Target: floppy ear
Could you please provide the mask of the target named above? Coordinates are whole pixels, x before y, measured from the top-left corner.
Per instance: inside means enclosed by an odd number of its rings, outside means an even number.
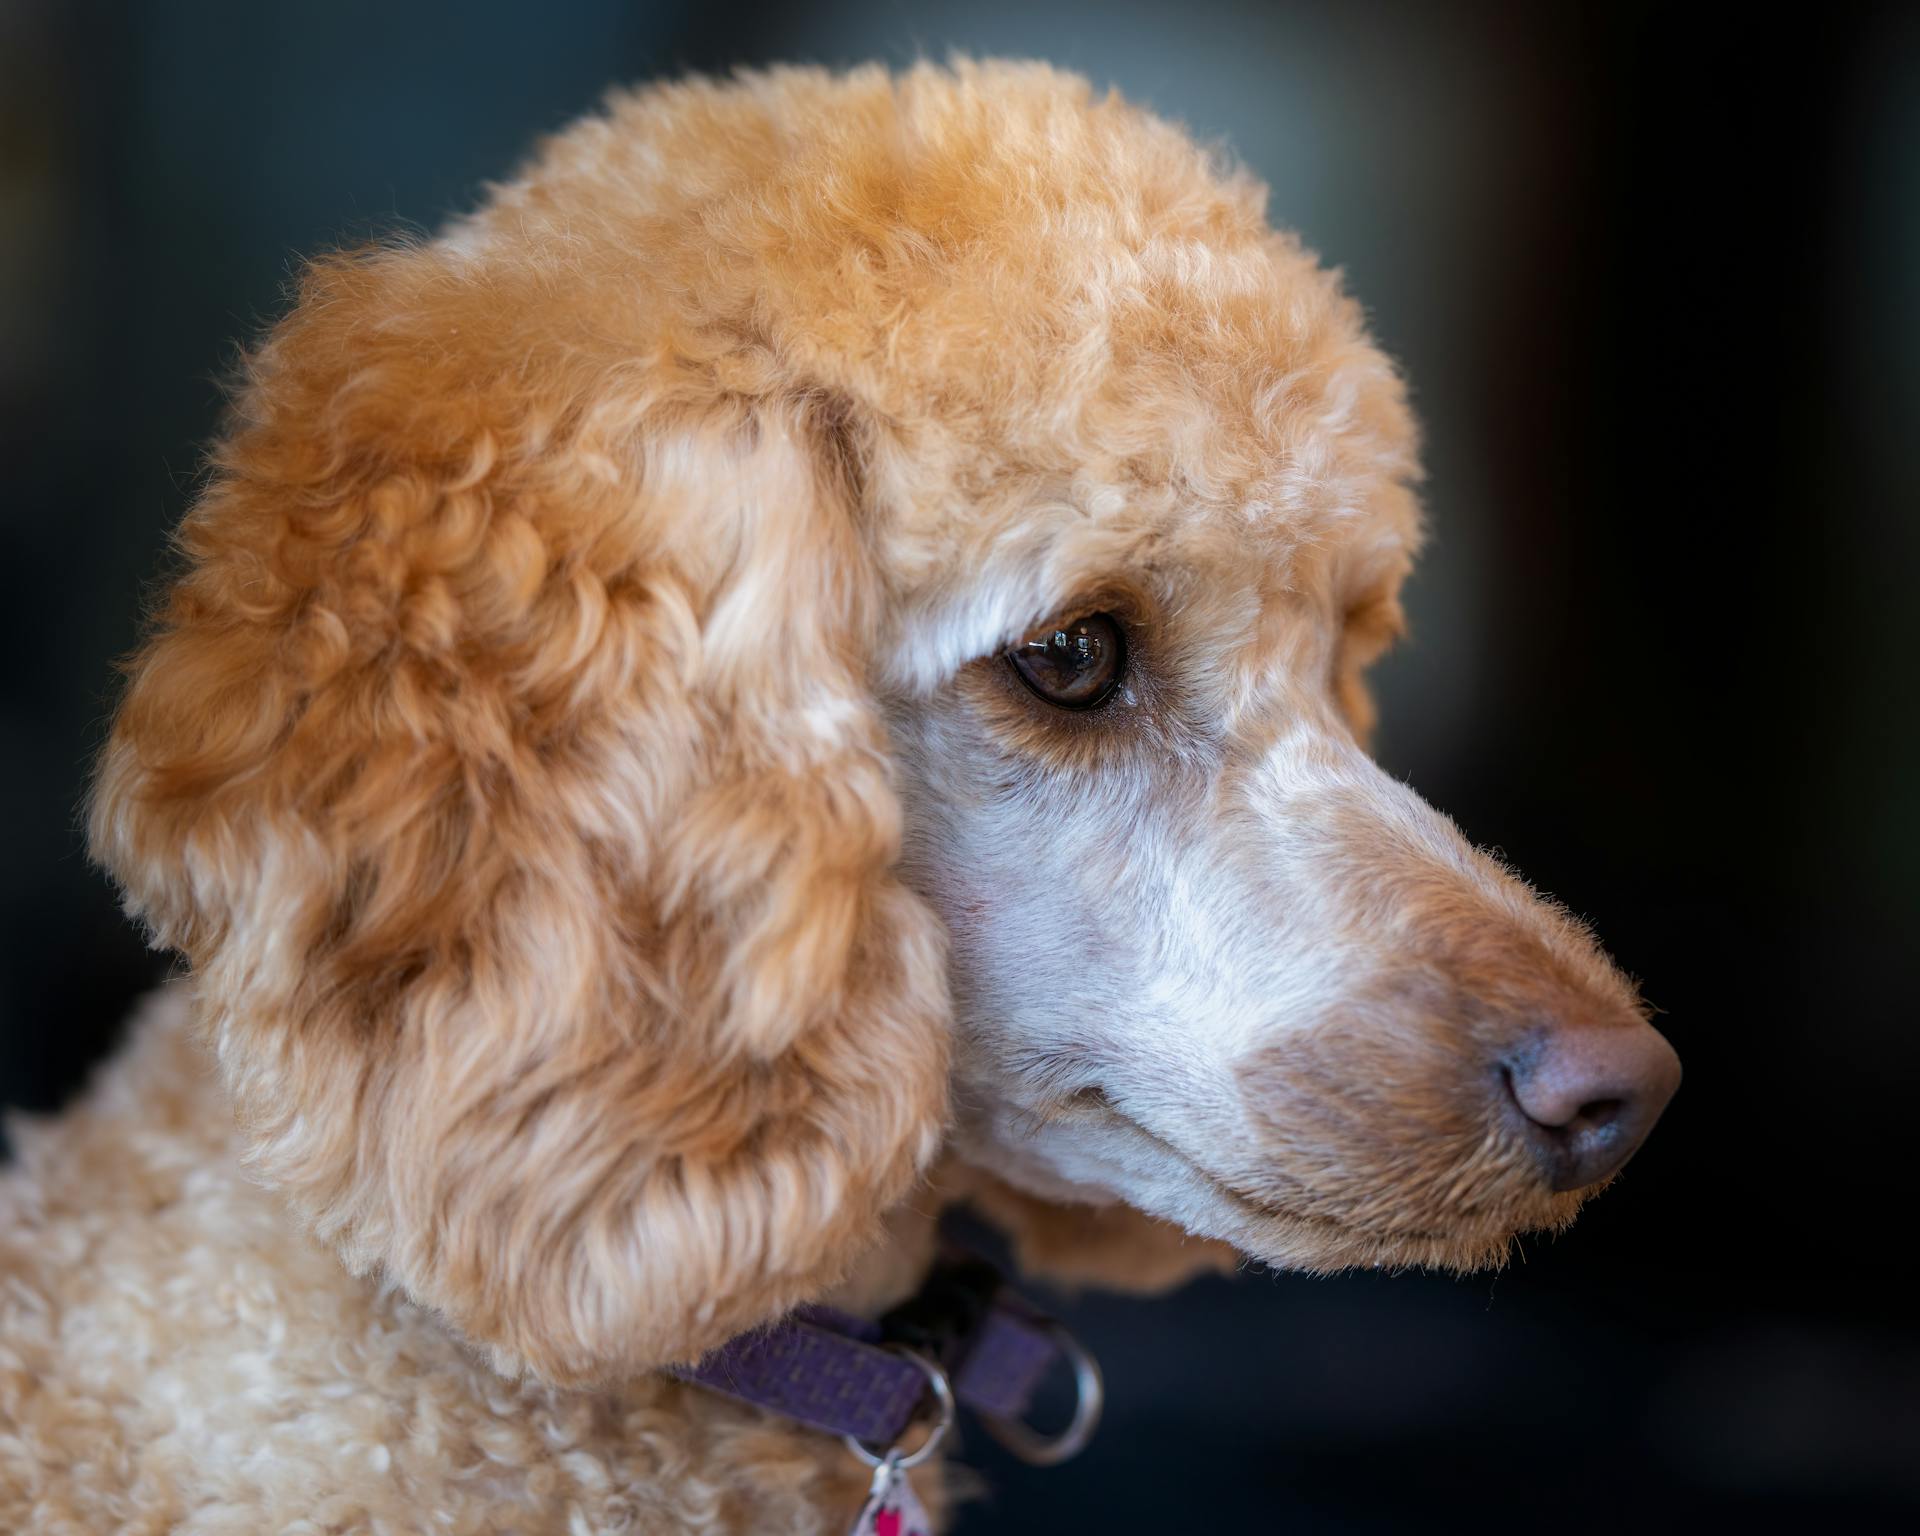
[[[741,343],[648,333],[616,307],[590,313],[562,274],[502,262],[481,281],[461,259],[428,247],[322,261],[252,366],[208,489],[179,532],[187,563],[132,674],[96,778],[92,843],[156,938],[191,957],[200,1008],[256,1170],[358,1271],[384,1269],[511,1368],[574,1383],[691,1357],[835,1282],[931,1157],[944,1127],[947,1035],[943,937],[933,915],[893,877],[899,821],[882,728],[864,678],[877,598],[832,423]]]

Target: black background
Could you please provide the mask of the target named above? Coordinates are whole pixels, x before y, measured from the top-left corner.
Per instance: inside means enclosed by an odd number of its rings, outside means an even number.
[[[7,856],[0,863],[0,1102],[47,1111],[68,1097],[162,962],[143,951],[83,854],[73,809],[166,535],[190,498],[232,350],[274,313],[297,256],[403,225],[431,228],[612,83],[772,59],[904,61],[949,50],[1046,55],[1229,141],[1273,187],[1272,212],[1346,273],[1411,378],[1428,432],[1435,547],[1411,597],[1417,637],[1382,668],[1383,760],[1594,924],[1658,1006],[1688,1081],[1650,1146],[1574,1231],[1493,1277],[1238,1278],[1151,1303],[1089,1298],[1072,1314],[1108,1367],[1111,1417],[1095,1447],[1069,1468],[1034,1473],[969,1443],[991,1486],[961,1532],[1688,1528],[1710,1515],[1755,1528],[1826,1528],[1920,1511],[1920,1345],[1907,1266],[1920,1011],[1914,996],[1916,554],[1920,554],[1920,19],[1896,12],[1527,7],[803,3],[774,5],[16,4],[0,10],[0,556],[13,579],[0,611]]]

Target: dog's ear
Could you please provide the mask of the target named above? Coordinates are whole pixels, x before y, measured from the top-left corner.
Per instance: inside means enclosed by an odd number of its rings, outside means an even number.
[[[92,844],[158,942],[184,951],[253,1168],[359,1271],[384,1270],[512,1368],[574,1383],[691,1357],[835,1282],[925,1166],[944,1128],[947,1047],[943,939],[935,917],[892,876],[899,825],[882,727],[866,681],[877,594],[854,507],[848,418],[782,382],[736,333],[716,342],[640,328],[617,307],[589,311],[560,268],[471,271],[463,257],[428,247],[322,261],[251,367],[207,489],[179,532],[186,566],[139,655],[95,780]]]

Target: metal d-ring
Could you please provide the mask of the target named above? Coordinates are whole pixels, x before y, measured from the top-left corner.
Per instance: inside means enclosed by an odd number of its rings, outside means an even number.
[[[919,1465],[930,1457],[955,1419],[955,1398],[945,1371],[935,1362],[917,1351],[900,1346],[891,1346],[895,1352],[917,1365],[926,1375],[937,1404],[937,1415],[924,1442],[913,1452],[902,1455],[898,1445],[877,1454],[852,1435],[843,1436],[845,1443],[866,1465],[877,1468],[890,1461],[897,1470],[904,1470]]]
[[[1043,1326],[1073,1367],[1077,1396],[1072,1418],[1064,1429],[1052,1437],[1041,1436],[1017,1420],[982,1415],[982,1423],[1000,1444],[1027,1464],[1044,1467],[1057,1465],[1073,1457],[1089,1442],[1099,1424],[1104,1398],[1103,1382],[1097,1362],[1068,1329],[1051,1319]]]

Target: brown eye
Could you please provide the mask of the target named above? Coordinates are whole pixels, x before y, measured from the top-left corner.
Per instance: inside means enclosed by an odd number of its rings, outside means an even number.
[[[1046,701],[1062,708],[1087,710],[1106,702],[1120,682],[1125,666],[1125,647],[1120,623],[1110,614],[1098,613],[1050,627],[1026,637],[1007,653],[1010,663],[1027,687]]]

